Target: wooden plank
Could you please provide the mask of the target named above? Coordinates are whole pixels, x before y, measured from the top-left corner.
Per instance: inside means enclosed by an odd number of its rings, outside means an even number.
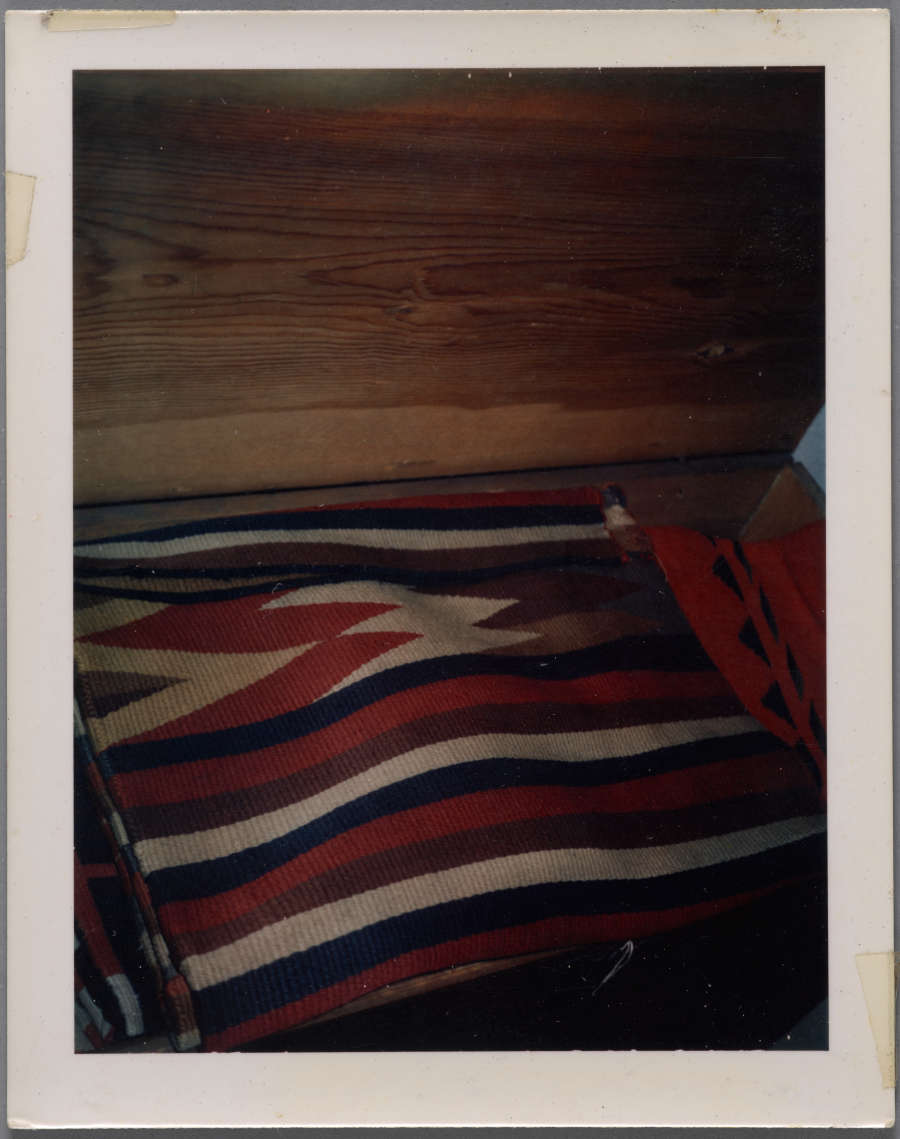
[[[378,417],[372,409],[263,412],[224,417],[117,426],[98,434],[95,428],[76,431],[76,470],[92,479],[91,501],[115,501],[126,496],[141,499],[262,490],[269,487],[390,480],[419,475],[452,475],[487,470],[571,466],[573,458],[597,464],[636,457],[650,459],[694,450],[701,426],[710,451],[739,452],[744,449],[746,420],[711,407],[625,408],[592,414],[542,404],[477,411],[455,408],[394,408],[390,416]],[[797,409],[780,400],[766,409],[782,429]]]
[[[825,513],[824,495],[800,463],[795,464],[780,471],[755,511],[741,531],[740,537],[746,541],[754,541],[778,538],[824,517]]]
[[[820,70],[667,69],[656,71],[496,72],[78,73],[75,88],[75,363],[76,499],[85,502],[389,478],[421,466],[436,474],[793,447],[821,402],[823,387],[823,79]]]
[[[550,471],[539,471],[321,488],[252,494],[83,507],[75,510],[75,540],[84,541],[189,521],[331,504],[430,494],[507,490],[529,490],[615,483],[623,488],[630,508],[642,525],[685,525],[718,536],[735,537],[767,491],[781,468],[782,458],[765,456],[727,462],[697,460],[679,465],[671,462]]]

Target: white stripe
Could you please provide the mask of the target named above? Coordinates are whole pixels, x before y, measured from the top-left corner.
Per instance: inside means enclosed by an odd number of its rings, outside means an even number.
[[[112,600],[75,612],[75,635],[78,639],[88,637],[127,625],[167,608],[167,604],[138,601],[126,598],[113,598]]]
[[[179,1052],[183,1052],[195,1050],[199,1048],[202,1043],[199,1029],[192,1028],[178,1034],[175,1038],[175,1050]],[[169,1049],[160,1049],[160,1051],[166,1051]]]
[[[153,958],[157,963],[161,972],[168,975],[174,971],[169,952],[168,947],[162,935],[158,933],[150,935],[148,931],[148,937],[149,943],[152,949]]]
[[[280,530],[201,534],[160,541],[129,540],[96,546],[80,545],[75,552],[87,557],[105,559],[122,558],[138,560],[269,543],[329,543],[390,550],[431,550],[497,547],[606,537],[607,531],[602,523],[587,525],[569,525],[471,530],[355,529]]]
[[[624,757],[705,739],[727,737],[759,730],[759,723],[750,716],[734,716],[588,731],[541,734],[503,733],[474,735],[423,746],[387,760],[317,794],[271,812],[209,830],[141,840],[133,847],[145,873],[219,858],[277,839],[358,797],[425,772],[475,760],[522,757],[567,763]]]
[[[77,994],[77,999],[82,1009],[86,1012],[103,1039],[106,1039],[112,1028],[105,1018],[101,1009],[96,1003],[86,987],[82,987]]]
[[[141,1035],[144,1031],[144,1027],[141,1008],[135,992],[127,976],[123,973],[108,975],[106,979],[115,996],[124,1019],[126,1036],[131,1037]]]
[[[123,822],[118,812],[114,811],[109,814],[108,818],[109,824],[115,838],[117,844],[121,847],[125,847],[129,845],[130,840]]]
[[[552,883],[644,879],[701,868],[763,852],[822,832],[826,826],[823,815],[790,819],[728,834],[666,846],[611,850],[578,848],[535,852],[498,858],[442,872],[427,874],[379,888],[291,916],[218,949],[184,959],[182,970],[193,990],[199,990],[392,917],[494,891]]]

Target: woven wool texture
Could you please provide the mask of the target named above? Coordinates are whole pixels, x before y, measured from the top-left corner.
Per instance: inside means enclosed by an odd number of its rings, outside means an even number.
[[[714,663],[731,683],[747,708],[774,734],[797,749],[824,794],[826,775],[826,736],[825,525],[822,520],[777,540],[747,543],[710,538],[679,528],[654,528],[648,532],[654,550],[678,602]]]
[[[75,944],[74,963],[76,1052],[91,1052],[115,1042],[157,1031],[161,1028],[155,993],[157,987],[147,952],[140,943],[143,924],[131,897],[127,895],[114,861],[114,845],[109,842],[92,803],[85,776],[90,757],[80,718],[76,711],[75,726],[74,803],[74,892]]]
[[[804,756],[753,719],[697,639],[640,533],[606,512],[601,492],[587,488],[560,492],[437,497],[219,519],[82,544],[76,550],[76,660],[79,701],[90,745],[83,770],[143,923],[175,1047],[225,1050],[293,1027],[390,983],[480,960],[658,933],[719,913],[783,883],[823,872],[825,823],[818,788]]]

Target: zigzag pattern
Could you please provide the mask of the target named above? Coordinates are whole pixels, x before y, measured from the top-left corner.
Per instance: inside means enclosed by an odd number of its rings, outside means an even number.
[[[591,490],[410,500],[210,521],[84,544],[77,548],[76,658],[79,696],[93,750],[90,776],[143,914],[178,1047],[225,1049],[301,1023],[387,983],[481,959],[657,932],[718,912],[790,878],[821,872],[824,822],[815,787],[801,757],[751,718],[698,642],[635,527],[620,545],[621,519],[607,520],[600,493]]]

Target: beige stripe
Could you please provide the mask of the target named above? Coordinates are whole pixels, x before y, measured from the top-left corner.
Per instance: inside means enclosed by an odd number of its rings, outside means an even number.
[[[563,732],[535,735],[512,733],[482,734],[423,746],[393,758],[302,801],[250,819],[209,830],[147,839],[136,843],[134,849],[145,873],[222,857],[277,839],[361,796],[422,773],[475,760],[521,756],[536,759],[576,762],[624,757],[690,742],[760,730],[757,721],[747,715],[578,732]]]
[[[76,660],[85,673],[94,670],[128,671],[152,677],[157,676],[181,677],[183,681],[114,710],[103,717],[88,717],[88,723],[95,740],[101,748],[111,747],[123,740],[152,730],[214,703],[257,682],[309,650],[316,641],[279,650],[249,653],[215,653],[81,644],[76,646]],[[232,726],[223,720],[220,727]]]
[[[515,603],[517,597],[488,599],[453,593],[453,585],[447,585],[447,593],[435,594],[421,594],[412,586],[363,579],[322,584],[302,585],[260,606],[263,611],[300,605],[372,603],[382,605],[406,606],[413,605],[432,614],[432,619],[442,617],[442,609],[451,599],[461,607],[466,606],[468,624],[485,619],[501,609]],[[342,634],[358,631],[362,621]]]
[[[398,607],[363,620],[345,631],[342,636],[364,633],[406,633],[410,639],[378,656],[373,657],[336,683],[325,695],[329,696],[371,675],[417,661],[505,647],[531,640],[535,634],[527,631],[485,628],[483,624],[498,612],[514,604],[514,600],[442,594],[438,596],[417,593],[404,587],[387,586],[374,593],[379,602],[393,601]]]
[[[284,543],[330,543],[381,549],[439,550],[527,545],[540,541],[565,541],[588,538],[603,538],[607,536],[606,528],[600,523],[588,525],[569,525],[475,530],[343,529],[260,531],[202,534],[160,541],[134,540],[104,544],[76,546],[76,553],[93,558],[132,558],[136,560],[257,544]]]
[[[572,849],[533,852],[493,859],[443,872],[428,874],[382,887],[294,915],[211,952],[186,958],[181,969],[194,991],[232,979],[244,973],[381,921],[430,906],[447,903],[494,891],[557,882],[620,880],[637,880],[701,868],[755,854],[825,831],[823,815],[785,820],[720,836],[660,847],[612,850]]]
[[[75,634],[77,638],[93,635],[135,622],[160,611],[168,606],[164,603],[156,603],[123,598],[114,598],[109,601],[75,613]]]

